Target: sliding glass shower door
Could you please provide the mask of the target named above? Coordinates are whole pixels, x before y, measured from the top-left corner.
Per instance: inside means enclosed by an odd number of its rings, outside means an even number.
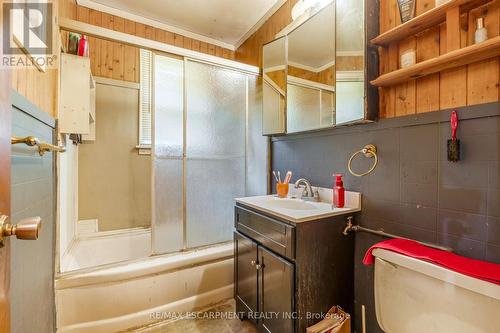
[[[261,136],[261,110],[257,95],[259,89],[256,76],[219,66],[191,60],[156,55],[154,70],[154,150],[154,190],[153,253],[164,253],[223,242],[232,239],[234,198],[251,194],[266,194],[267,139]]]
[[[183,204],[184,124],[184,62],[183,58],[161,56],[155,55],[154,60],[154,73],[153,77],[154,97],[153,107],[154,111],[152,130],[153,134],[152,146],[153,162],[153,197],[152,250],[153,254],[158,254],[176,251],[184,247]]]
[[[226,241],[232,238],[233,212],[234,197],[245,196],[245,150],[246,106],[246,83],[247,75],[231,70],[198,62],[186,61],[186,108],[187,112],[186,129],[186,238],[188,248],[201,246]]]

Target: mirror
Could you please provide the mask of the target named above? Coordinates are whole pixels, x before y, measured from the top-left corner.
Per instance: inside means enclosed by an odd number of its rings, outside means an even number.
[[[373,91],[365,79],[365,55],[367,48],[365,41],[365,0],[336,0],[314,13],[306,13],[280,32],[279,37],[263,47],[264,107],[264,135],[270,135],[301,132],[376,119],[378,112],[378,99],[367,98],[368,91]],[[378,71],[378,59],[371,59],[374,64]]]
[[[285,133],[286,93],[286,37],[282,37],[264,45],[263,60],[263,134],[268,135]]]
[[[334,126],[335,120],[335,4],[331,3],[288,35],[287,90],[287,132],[292,133]]]
[[[337,124],[348,123],[365,119],[365,78],[364,69],[365,41],[364,0],[350,0],[348,1],[336,1],[336,29],[337,33],[336,40],[336,84]]]

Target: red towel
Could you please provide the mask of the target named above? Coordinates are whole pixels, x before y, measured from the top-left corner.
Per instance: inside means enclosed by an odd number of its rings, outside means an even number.
[[[415,241],[404,239],[391,239],[374,245],[366,252],[363,262],[366,266],[374,263],[374,258],[372,251],[377,248],[388,250],[414,258],[429,262],[434,264],[457,272],[472,277],[500,285],[500,264],[471,259],[451,253],[446,251],[434,249],[423,245]]]

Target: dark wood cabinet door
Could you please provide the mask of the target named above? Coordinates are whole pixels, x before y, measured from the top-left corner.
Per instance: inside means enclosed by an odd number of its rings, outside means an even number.
[[[294,332],[294,265],[285,260],[262,247],[259,247],[259,264],[258,269],[260,273],[260,297],[261,327],[264,332],[279,333],[289,333]]]
[[[258,272],[256,268],[257,262],[258,248],[257,244],[250,239],[238,233],[235,233],[235,293],[236,305],[238,314],[243,314],[244,317],[256,323],[256,314],[258,310]]]

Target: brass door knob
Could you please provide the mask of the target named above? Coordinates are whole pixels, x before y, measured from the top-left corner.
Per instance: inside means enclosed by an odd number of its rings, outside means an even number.
[[[2,215],[0,218],[0,242],[2,242],[4,237],[12,236],[15,235],[17,239],[28,240],[37,240],[41,229],[41,217],[34,217],[28,218],[21,220],[19,224],[14,225],[7,223],[8,216]]]

